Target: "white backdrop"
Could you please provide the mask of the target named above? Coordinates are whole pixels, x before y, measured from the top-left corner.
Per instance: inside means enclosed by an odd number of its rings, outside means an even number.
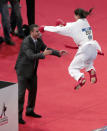
[[[5,88],[0,89],[0,131],[18,131],[18,85],[16,84],[13,85]],[[2,112],[4,106],[4,104],[6,108],[5,115],[4,114],[2,115],[1,116]]]

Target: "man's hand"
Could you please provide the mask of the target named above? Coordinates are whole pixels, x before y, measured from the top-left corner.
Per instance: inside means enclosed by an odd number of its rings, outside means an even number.
[[[68,54],[68,52],[64,50],[61,50],[59,51],[61,56],[64,55]]]
[[[46,55],[51,55],[52,54],[52,50],[47,50],[47,48],[46,48],[43,53],[46,57]]]

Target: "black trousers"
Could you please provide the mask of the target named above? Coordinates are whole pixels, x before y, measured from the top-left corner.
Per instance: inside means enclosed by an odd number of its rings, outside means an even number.
[[[12,31],[14,31],[17,25],[18,31],[18,32],[20,35],[23,34],[22,27],[22,20],[21,13],[19,5],[19,2],[17,1],[9,0],[11,4],[12,8],[11,12],[10,21]]]
[[[35,104],[36,100],[37,90],[37,75],[34,75],[33,78],[26,78],[22,76],[17,75],[18,81],[18,102],[19,108],[18,106],[19,110],[18,108],[19,114],[19,119],[22,118],[23,109],[25,98],[25,94],[27,88],[28,90],[28,100],[26,110],[26,112],[29,112],[34,111]]]
[[[28,23],[29,25],[34,24],[35,24],[35,0],[26,0],[27,7],[27,11]]]
[[[34,24],[35,24],[35,0],[26,0],[27,10],[28,23],[29,25]],[[20,0],[19,1],[20,3]]]
[[[8,3],[6,3],[1,6],[0,7],[0,11],[2,22],[4,34],[4,38],[7,40],[11,39],[10,38],[10,23],[9,25],[10,21],[10,20],[8,8]]]

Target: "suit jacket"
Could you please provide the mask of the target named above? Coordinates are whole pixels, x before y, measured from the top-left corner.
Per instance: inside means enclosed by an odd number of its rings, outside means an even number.
[[[29,78],[31,78],[35,74],[37,70],[38,64],[39,59],[44,59],[45,57],[43,53],[40,51],[44,51],[47,47],[43,42],[41,39],[37,39],[36,45],[36,47],[34,42],[30,35],[24,39],[22,43],[18,57],[16,63],[15,67],[17,74],[18,75],[23,76]],[[59,51],[51,49],[52,48],[47,48],[50,50],[52,50],[52,55],[54,55],[60,57]]]

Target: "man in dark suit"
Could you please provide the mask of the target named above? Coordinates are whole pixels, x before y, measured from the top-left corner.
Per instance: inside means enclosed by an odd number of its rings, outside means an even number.
[[[40,36],[39,28],[38,25],[31,25],[30,28],[30,35],[25,38],[22,43],[18,57],[15,67],[17,75],[18,81],[18,91],[19,99],[18,97],[19,105],[19,123],[21,124],[25,124],[25,122],[22,118],[22,114],[23,110],[24,100],[26,88],[27,88],[29,92],[28,97],[28,102],[26,110],[26,114],[27,116],[31,116],[36,118],[40,118],[41,116],[35,113],[34,112],[35,103],[36,99],[37,89],[37,70],[39,59],[45,59],[45,56],[48,55],[54,55],[60,57],[67,52],[62,50],[60,51],[54,50],[50,48],[46,48],[48,47],[43,43],[42,39],[39,38]]]

